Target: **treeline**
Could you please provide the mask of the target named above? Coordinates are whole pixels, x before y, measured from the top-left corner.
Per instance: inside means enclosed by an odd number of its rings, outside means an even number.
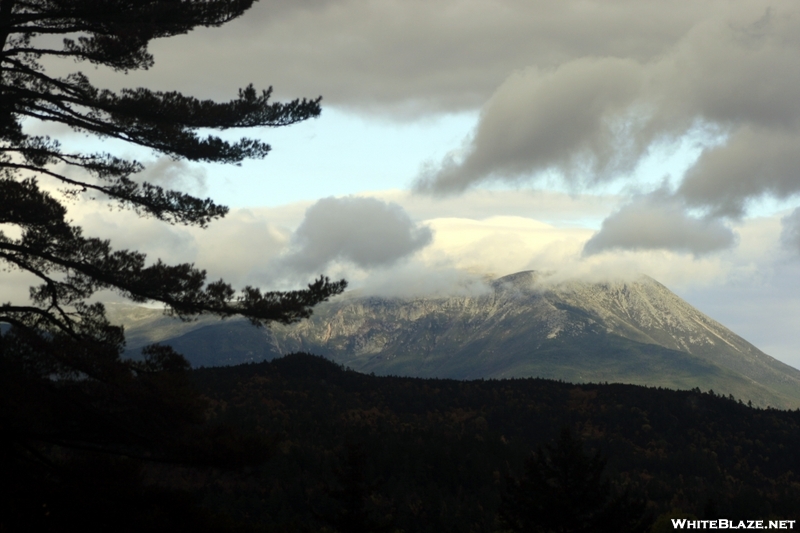
[[[273,442],[267,462],[244,470],[152,468],[152,479],[199,494],[205,507],[260,529],[280,531],[497,531],[508,525],[499,512],[522,477],[533,450],[555,443],[565,429],[576,438],[588,456],[605,458],[604,479],[615,494],[624,494],[641,503],[651,518],[670,516],[740,519],[797,518],[800,508],[800,457],[795,450],[800,438],[800,412],[755,409],[711,392],[666,390],[627,385],[573,384],[540,379],[462,381],[369,376],[350,371],[319,357],[297,353],[272,362],[192,371],[195,382],[209,401],[208,418],[256,435]]]

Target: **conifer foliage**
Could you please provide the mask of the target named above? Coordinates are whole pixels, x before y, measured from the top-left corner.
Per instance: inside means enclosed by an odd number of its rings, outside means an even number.
[[[579,533],[618,532],[643,533],[649,529],[650,519],[644,515],[644,502],[632,500],[626,492],[615,494],[611,483],[604,475],[606,462],[599,453],[588,455],[584,454],[582,441],[573,437],[569,429],[563,429],[556,445],[537,450],[526,463],[524,476],[518,480],[510,480],[508,491],[500,508],[500,520],[509,531],[552,533]]]
[[[171,313],[184,318],[206,313],[223,317],[243,315],[256,325],[290,323],[309,316],[314,305],[345,290],[345,282],[321,277],[304,290],[266,293],[252,286],[237,291],[223,280],[208,282],[204,271],[187,264],[148,263],[141,252],[113,249],[109,241],[88,236],[68,219],[66,201],[77,198],[95,198],[168,223],[203,227],[228,213],[225,206],[137,179],[142,163],[103,152],[83,153],[65,149],[50,136],[27,133],[24,124],[38,121],[58,123],[85,134],[125,141],[178,160],[235,164],[249,158],[263,158],[271,147],[258,140],[245,138],[231,143],[213,135],[200,135],[199,130],[288,125],[319,115],[320,99],[300,99],[285,103],[270,102],[271,89],[259,92],[252,85],[240,90],[236,99],[221,103],[142,88],[114,92],[94,86],[80,71],[62,77],[50,75],[42,64],[56,57],[124,72],[151,67],[155,58],[147,51],[150,40],[188,33],[192,28],[219,26],[243,14],[255,0],[0,0],[0,269],[21,270],[38,279],[27,302],[0,302],[0,421],[3,452],[23,450],[23,457],[42,466],[50,461],[38,446],[42,444],[166,458],[169,438],[179,424],[198,420],[200,407],[184,388],[185,359],[165,347],[146,349],[143,361],[133,362],[120,358],[124,344],[123,329],[108,322],[103,305],[90,300],[98,290],[112,290],[135,302],[161,301]],[[62,36],[61,46],[53,46],[54,36]]]

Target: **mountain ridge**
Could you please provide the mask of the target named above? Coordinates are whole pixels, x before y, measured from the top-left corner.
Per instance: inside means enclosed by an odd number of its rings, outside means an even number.
[[[130,346],[144,341],[166,341],[185,353],[195,366],[255,361],[298,351],[318,353],[361,372],[426,377],[468,379],[524,377],[543,377],[578,382],[619,382],[675,388],[709,388],[766,406],[800,408],[800,371],[776,360],[679,298],[663,285],[646,276],[626,281],[591,282],[574,280],[557,282],[539,272],[524,271],[491,281],[486,292],[471,295],[405,298],[349,295],[318,306],[310,319],[291,326],[275,325],[268,330],[252,330],[245,322],[201,320],[165,336],[171,325],[162,318],[152,319],[153,328],[143,332],[144,322],[128,320]],[[250,341],[236,341],[237,335]]]

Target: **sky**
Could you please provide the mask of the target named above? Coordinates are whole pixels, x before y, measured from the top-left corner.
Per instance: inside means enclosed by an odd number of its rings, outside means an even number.
[[[767,353],[800,368],[800,5],[795,1],[729,0],[560,0],[276,0],[261,0],[244,16],[224,26],[152,42],[155,67],[125,75],[67,61],[47,63],[49,72],[65,74],[80,68],[99,86],[113,89],[142,86],[219,100],[232,99],[243,86],[273,87],[276,101],[323,96],[321,117],[285,128],[225,132],[226,138],[254,137],[268,141],[274,150],[264,159],[232,167],[192,164],[30,122],[25,127],[58,136],[66,146],[100,148],[140,159],[148,166],[139,178],[215,199],[233,208],[228,216],[204,230],[167,225],[82,200],[70,206],[70,214],[89,234],[109,238],[118,248],[134,248],[171,262],[191,262],[235,284],[284,289],[302,286],[320,274],[347,278],[355,289],[382,295],[421,295],[472,290],[483,279],[529,269],[553,271],[559,278],[607,279],[647,274]]]

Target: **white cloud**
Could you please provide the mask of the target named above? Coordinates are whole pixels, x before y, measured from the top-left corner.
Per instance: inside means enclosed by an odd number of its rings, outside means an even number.
[[[626,198],[620,196],[587,194],[582,195],[527,188],[505,190],[469,190],[458,196],[435,198],[406,191],[397,190],[365,192],[360,194],[400,204],[416,220],[424,220],[438,218],[467,218],[475,220],[481,220],[500,215],[528,218],[558,226],[597,226],[610,210]]]
[[[419,257],[433,268],[440,264],[488,275],[500,276],[528,269],[550,270],[558,267],[565,257],[577,256],[583,243],[591,232],[584,229],[562,229],[529,218],[505,216],[496,216],[481,220],[458,218],[441,218],[425,221],[434,231],[435,238],[432,244]]]
[[[599,254],[587,257],[582,256],[582,250],[594,231],[588,228],[558,227],[527,218],[498,216],[480,220],[453,218],[432,219],[425,222],[434,229],[434,242],[418,255],[430,271],[455,268],[476,274],[497,277],[524,270],[553,272],[552,281],[574,278],[592,280],[633,277],[646,273],[671,287],[687,287],[704,286],[725,280],[733,266],[731,257],[697,257],[661,250],[631,251]]]
[[[262,212],[246,209],[238,209],[233,211],[223,219],[212,224],[205,230],[193,229],[192,233],[199,246],[196,259],[197,265],[213,274],[212,279],[221,277],[236,287],[252,284],[258,280],[270,276],[269,266],[288,246],[290,235],[288,230],[275,224],[269,212]]]
[[[238,288],[257,281],[263,275],[267,264],[284,250],[289,240],[290,230],[272,220],[281,221],[281,214],[287,210],[277,210],[274,219],[270,210],[233,209],[225,218],[213,222],[205,229],[168,224],[151,218],[142,218],[129,211],[97,211],[95,203],[86,201],[71,206],[70,215],[78,225],[82,227],[86,236],[109,239],[113,248],[136,250],[147,254],[148,263],[160,259],[170,264],[193,263],[199,268],[206,270],[210,281],[223,278]]]
[[[140,251],[147,254],[148,260],[152,262],[159,258],[171,263],[195,261],[198,253],[198,241],[189,228],[181,226],[173,226],[151,218],[143,218],[130,211],[107,210],[103,211],[95,210],[91,202],[85,202],[79,207],[71,206],[70,215],[79,226],[83,228],[85,237],[96,237],[110,240],[113,248]]]
[[[162,156],[153,161],[143,161],[145,167],[143,171],[133,176],[137,181],[150,183],[169,189],[180,190],[198,195],[205,195],[207,188],[207,173],[204,167],[181,160],[176,160],[166,156]]]

